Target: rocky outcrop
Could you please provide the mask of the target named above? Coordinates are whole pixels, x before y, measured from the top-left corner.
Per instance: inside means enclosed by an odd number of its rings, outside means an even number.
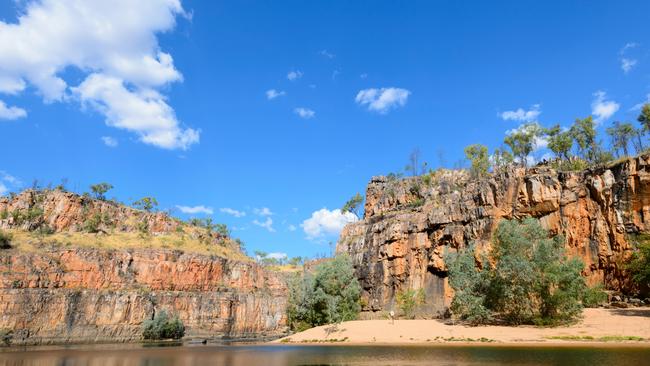
[[[277,336],[285,332],[286,285],[278,276],[251,262],[240,262],[218,257],[163,250],[141,250],[113,251],[94,249],[68,249],[52,248],[34,253],[21,252],[15,249],[0,251],[0,328],[13,330],[13,344],[34,344],[70,342],[129,341],[141,339],[142,321],[152,318],[157,311],[164,310],[177,314],[186,326],[188,336],[239,338]]]
[[[407,288],[424,289],[427,298],[426,311],[430,314],[442,313],[450,303],[452,292],[448,285],[444,254],[468,247],[473,242],[479,250],[489,246],[492,234],[501,219],[535,217],[554,234],[562,234],[566,239],[567,254],[581,257],[586,265],[584,274],[592,284],[600,282],[612,290],[631,291],[632,285],[621,267],[631,248],[630,240],[637,234],[650,232],[650,155],[645,155],[601,168],[580,172],[559,172],[544,166],[527,169],[514,169],[479,180],[471,179],[466,172],[442,170],[431,175],[398,180],[375,176],[367,187],[364,219],[344,227],[336,251],[350,254],[363,289],[364,311],[393,310],[396,293]]]

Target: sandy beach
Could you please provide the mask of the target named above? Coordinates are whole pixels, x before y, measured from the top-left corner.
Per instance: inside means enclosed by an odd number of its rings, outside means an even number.
[[[582,320],[572,326],[549,327],[519,326],[515,327],[497,326],[481,326],[473,327],[461,325],[450,325],[440,320],[366,320],[344,322],[336,326],[327,325],[314,328],[273,341],[276,343],[306,344],[317,343],[346,344],[409,344],[454,343],[499,344],[586,344],[634,344],[650,347],[650,307],[624,309],[585,309]]]

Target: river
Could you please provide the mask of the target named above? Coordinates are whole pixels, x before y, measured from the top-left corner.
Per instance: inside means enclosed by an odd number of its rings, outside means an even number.
[[[51,365],[64,366],[154,366],[189,365],[194,366],[211,365],[251,366],[256,365],[274,366],[297,365],[521,365],[539,366],[543,365],[628,366],[650,365],[650,348],[614,347],[518,347],[496,346],[341,346],[300,345],[296,346],[242,345],[193,345],[158,347],[138,345],[102,345],[96,346],[45,347],[0,349],[0,365],[47,366]]]

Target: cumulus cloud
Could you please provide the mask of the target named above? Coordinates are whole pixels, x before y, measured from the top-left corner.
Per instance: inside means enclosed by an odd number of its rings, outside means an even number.
[[[351,212],[342,213],[340,209],[336,209],[331,211],[326,208],[324,208],[312,213],[311,217],[303,221],[301,226],[309,239],[315,239],[326,236],[334,235],[338,235],[346,224],[357,221],[359,219]]]
[[[272,252],[267,254],[266,258],[278,259],[279,260],[285,259],[289,256],[285,253],[281,252]]]
[[[303,74],[301,71],[297,70],[293,71],[290,71],[287,75],[287,79],[291,81],[297,80],[303,76]]]
[[[108,136],[102,136],[101,139],[106,146],[111,147],[116,147],[118,146],[118,142],[115,138]]]
[[[4,171],[0,171],[0,196],[3,196],[10,192],[10,186],[17,187],[21,185],[22,184],[20,180]]]
[[[293,232],[297,230],[297,227],[295,225],[291,224],[288,226],[288,230],[291,232]]]
[[[593,94],[594,98],[591,105],[592,110],[592,114],[594,117],[594,122],[598,124],[608,119],[616,113],[619,109],[620,105],[614,101],[608,100],[605,91],[598,91]]]
[[[276,231],[273,227],[273,221],[271,217],[267,217],[265,221],[253,220],[253,224],[261,227],[266,229],[270,232],[274,232]]]
[[[537,120],[537,119],[541,113],[540,106],[539,104],[535,104],[528,110],[521,108],[515,110],[505,111],[497,115],[504,120],[508,121],[529,122]]]
[[[275,89],[270,89],[266,91],[266,96],[268,100],[272,100],[279,97],[286,95],[286,92],[284,91],[279,91]]]
[[[356,103],[363,106],[367,106],[368,110],[378,112],[382,114],[386,113],[391,109],[404,106],[406,104],[411,92],[408,90],[400,88],[388,87],[390,88],[382,88],[378,89],[374,88],[366,89],[359,91],[355,99]]]
[[[13,120],[26,117],[28,113],[23,109],[18,107],[12,106],[8,106],[0,99],[0,119]]]
[[[273,214],[273,212],[267,207],[262,207],[260,208],[255,208],[253,209],[253,213],[260,216],[272,216]]]
[[[220,212],[223,213],[233,216],[237,218],[243,217],[246,216],[246,213],[242,211],[234,210],[236,209],[229,208],[225,207],[227,208],[220,208]]]
[[[80,100],[84,105],[92,107],[105,116],[107,125],[136,133],[142,142],[166,149],[185,149],[199,141],[199,132],[189,128],[183,128],[165,98],[157,91],[171,83],[181,81],[183,75],[174,67],[172,56],[162,51],[158,45],[157,34],[173,30],[177,16],[186,15],[179,0],[148,0],[144,1],[116,0],[108,2],[100,0],[29,1],[15,23],[0,23],[0,93],[15,94],[23,92],[29,85],[34,87],[46,102]],[[70,87],[62,74],[71,68],[81,72],[84,78],[80,85]]]
[[[213,210],[212,208],[201,205],[197,206],[186,206],[178,205],[176,206],[182,213],[187,214],[202,214],[211,215],[213,214]]]
[[[294,113],[298,115],[300,117],[304,119],[309,119],[314,117],[316,112],[308,108],[299,107],[294,109]]]
[[[621,58],[621,68],[624,72],[626,74],[639,62],[635,59]]]

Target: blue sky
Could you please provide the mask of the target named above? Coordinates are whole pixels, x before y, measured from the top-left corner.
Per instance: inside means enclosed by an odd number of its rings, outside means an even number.
[[[563,125],[596,112],[602,129],[615,120],[635,121],[636,107],[650,95],[650,33],[647,28],[648,1],[503,1],[498,3],[478,1],[200,1],[154,0],[138,2],[115,0],[107,9],[96,1],[2,1],[0,7],[0,134],[4,151],[0,157],[0,188],[5,191],[25,189],[35,179],[45,183],[67,178],[70,189],[82,192],[92,183],[107,181],[116,187],[109,195],[128,202],[143,196],[156,196],[162,209],[172,208],[182,218],[210,216],[233,227],[233,235],[242,238],[250,251],[284,252],[291,256],[329,253],[328,242],[335,241],[340,227],[348,218],[335,211],[352,194],[363,191],[371,176],[403,169],[410,151],[417,147],[431,167],[452,166],[463,158],[462,147],[475,142],[498,148],[506,132],[529,120]],[[213,213],[183,214],[177,206],[206,208]]]

